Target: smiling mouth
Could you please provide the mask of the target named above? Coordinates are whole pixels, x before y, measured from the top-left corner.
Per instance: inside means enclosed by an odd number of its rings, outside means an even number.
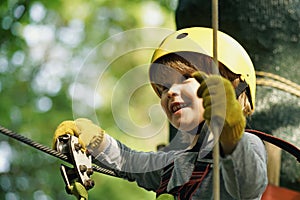
[[[188,105],[185,103],[175,103],[171,105],[171,109],[172,113],[174,113],[183,108],[187,107]]]

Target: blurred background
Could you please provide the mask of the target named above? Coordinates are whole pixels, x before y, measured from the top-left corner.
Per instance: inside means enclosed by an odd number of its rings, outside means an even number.
[[[211,6],[208,0],[163,0],[157,1],[143,0],[93,0],[89,1],[77,0],[37,1],[15,0],[1,0],[0,8],[0,124],[46,146],[51,147],[53,134],[58,124],[64,120],[82,117],[87,117],[102,127],[111,135],[132,148],[145,151],[156,151],[156,146],[169,140],[169,127],[159,105],[159,100],[150,87],[147,72],[151,54],[165,36],[176,29],[193,26],[211,26]],[[300,60],[298,54],[300,50],[300,6],[298,0],[276,0],[268,1],[254,0],[250,2],[242,0],[219,2],[220,29],[237,39],[249,53],[257,70],[275,73],[300,85]],[[64,183],[59,171],[61,161],[0,134],[0,199],[8,200],[31,199],[38,200],[75,199],[65,192]],[[248,123],[250,127],[278,136],[300,147],[300,104],[299,97],[291,92],[268,86],[259,86],[257,90],[257,111]],[[155,194],[140,188],[134,183],[100,174],[93,174],[96,187],[89,191],[90,199],[116,200],[123,199],[154,199]],[[280,186],[300,191],[300,166],[294,158],[283,151],[280,155]]]

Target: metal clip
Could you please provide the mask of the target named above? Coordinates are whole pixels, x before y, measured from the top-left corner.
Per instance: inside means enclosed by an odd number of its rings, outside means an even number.
[[[94,187],[94,181],[89,177],[93,174],[92,163],[92,159],[88,152],[83,150],[81,145],[79,142],[77,137],[73,136],[67,134],[58,138],[56,144],[56,149],[60,152],[66,155],[70,161],[73,165],[73,168],[62,164],[60,168],[66,187],[67,192],[70,193],[68,189],[71,185],[75,181],[79,182],[88,190]]]

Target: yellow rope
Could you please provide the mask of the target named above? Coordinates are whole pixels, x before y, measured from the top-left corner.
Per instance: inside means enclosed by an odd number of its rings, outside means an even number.
[[[258,78],[256,79],[256,83],[257,85],[273,87],[274,88],[279,89],[288,93],[289,93],[298,97],[300,97],[300,85],[297,84],[289,80],[278,75],[267,72],[260,71],[256,71],[256,75],[258,76],[262,76],[262,78]]]
[[[256,71],[256,74],[257,76],[261,76],[271,78],[286,84],[287,85],[294,87],[296,89],[300,90],[300,85],[297,84],[287,79],[275,74],[267,72],[261,71]]]
[[[279,89],[283,91],[287,92],[294,95],[298,97],[300,97],[300,90],[296,88],[290,86],[278,81],[262,78],[257,78],[256,83],[257,85],[273,87],[274,88]]]
[[[220,133],[220,127],[213,127],[212,131],[214,135],[214,139],[213,158],[213,199],[216,200],[220,200],[220,178],[219,159],[219,137],[218,137]],[[218,59],[217,48],[218,50],[217,46],[218,22],[218,0],[212,0],[212,18],[213,38],[213,56],[214,64],[216,64],[214,68],[217,68]]]

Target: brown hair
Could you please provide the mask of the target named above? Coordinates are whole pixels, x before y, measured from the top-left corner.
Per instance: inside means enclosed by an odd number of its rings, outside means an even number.
[[[183,75],[190,75],[196,71],[201,71],[207,74],[213,74],[213,70],[214,64],[212,58],[203,54],[191,52],[178,52],[176,53],[172,53],[162,57],[155,61],[150,67],[150,71],[149,73],[152,86],[156,93],[161,97],[161,92],[158,88],[160,84],[164,82],[170,71],[175,70]],[[242,80],[240,79],[240,75],[234,73],[229,70],[226,66],[219,62],[218,65],[219,73],[225,78],[229,80],[232,84],[235,89]],[[252,113],[251,105],[245,90],[239,95],[238,100],[242,106],[244,115],[249,117]]]
[[[219,63],[219,71],[221,75],[222,76],[230,81],[231,81],[232,84],[234,88],[236,88],[242,80],[240,79],[240,75],[232,72],[224,65],[221,63]],[[245,116],[250,116],[253,112],[247,93],[249,91],[245,90],[239,95],[237,99],[241,105],[242,107],[243,112]]]

